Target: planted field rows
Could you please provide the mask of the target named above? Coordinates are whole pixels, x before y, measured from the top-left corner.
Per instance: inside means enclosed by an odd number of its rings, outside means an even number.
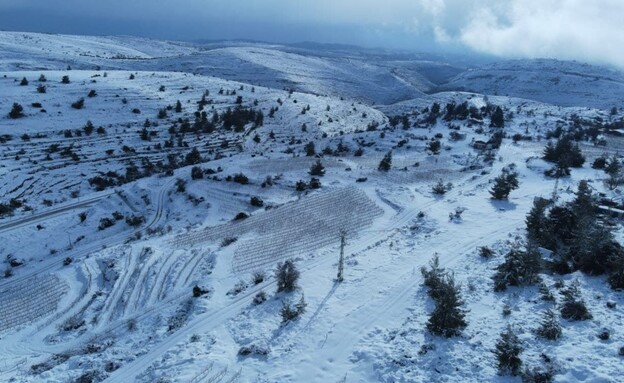
[[[179,236],[171,243],[176,247],[190,246],[206,242],[215,241],[230,237],[237,237],[246,233],[258,233],[259,237],[242,241],[234,254],[233,265],[234,272],[245,272],[274,265],[278,261],[309,252],[339,241],[339,231],[343,229],[350,233],[354,233],[361,229],[370,225],[375,218],[384,212],[358,188],[346,188],[338,190],[321,193],[252,217],[243,221],[210,228],[200,231]]]
[[[257,174],[274,174],[285,173],[295,171],[307,170],[315,163],[317,159],[312,157],[293,157],[295,158],[279,159],[263,159],[251,163],[249,167]],[[324,158],[322,161],[324,167],[330,169],[344,167],[344,165],[332,158]]]
[[[0,291],[0,300],[2,304],[0,307],[0,331],[4,331],[11,328],[39,319],[55,311],[59,302],[68,289],[67,285],[54,276],[37,276],[22,281]]]

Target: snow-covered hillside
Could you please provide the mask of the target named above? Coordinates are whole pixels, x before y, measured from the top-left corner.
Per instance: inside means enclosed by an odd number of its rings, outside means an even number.
[[[60,36],[0,32],[0,218],[0,382],[33,382],[617,382],[623,373],[624,329],[622,313],[624,277],[622,169],[624,110],[607,104],[588,107],[591,96],[570,96],[576,82],[597,95],[617,73],[605,72],[592,84],[578,73],[596,73],[597,68],[578,69],[548,96],[544,74],[528,77],[543,61],[494,64],[493,78],[474,79],[469,71],[454,78],[457,88],[426,95],[459,70],[457,64],[350,50],[314,55],[312,48],[242,43],[198,46],[139,39]],[[507,328],[518,338],[519,370],[501,368],[493,351]],[[443,333],[431,322],[455,304],[464,323]],[[546,340],[538,329],[547,314],[561,328],[557,338]],[[579,321],[567,315],[570,296],[589,311]],[[524,81],[504,87],[497,74],[513,70]],[[572,64],[558,64],[548,73],[570,71]],[[542,91],[528,92],[530,82],[542,81]],[[468,82],[499,91],[474,92]],[[435,256],[440,261],[435,273],[425,273]],[[538,230],[527,224],[529,214],[539,221]],[[440,275],[437,286],[427,275]],[[544,202],[542,216],[534,212]]]
[[[624,74],[618,70],[576,62],[543,59],[541,60],[513,60],[494,63],[471,69],[453,78],[441,85],[439,89],[467,91],[488,94],[516,97],[565,106],[583,106],[606,109],[613,107],[618,107],[624,103]]]
[[[63,69],[68,65],[76,64],[81,67],[101,65],[105,62],[109,62],[111,66],[116,66],[115,62],[122,60],[141,60],[188,55],[198,51],[197,47],[185,43],[160,41],[134,37],[98,37],[1,31],[0,36],[0,69],[5,70],[28,70],[51,69]]]

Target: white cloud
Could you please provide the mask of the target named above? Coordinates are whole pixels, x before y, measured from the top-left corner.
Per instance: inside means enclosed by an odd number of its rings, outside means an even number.
[[[465,25],[461,30],[458,37],[463,43],[478,51],[506,57],[542,57],[581,60],[609,64],[624,67],[624,29],[622,25],[624,18],[624,0],[513,0],[506,13],[502,15],[492,8],[487,6],[472,11]],[[500,21],[502,16],[506,21]]]

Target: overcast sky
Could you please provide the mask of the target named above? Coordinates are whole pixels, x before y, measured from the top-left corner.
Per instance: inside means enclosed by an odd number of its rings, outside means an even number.
[[[128,34],[169,39],[250,39],[280,42],[311,41],[354,44],[372,47],[406,48],[418,51],[475,52],[491,54],[503,57],[542,57],[579,60],[614,65],[624,69],[624,0],[0,0],[0,29],[81,34]]]

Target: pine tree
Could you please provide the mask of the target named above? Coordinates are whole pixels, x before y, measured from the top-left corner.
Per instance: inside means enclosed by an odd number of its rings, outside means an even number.
[[[539,328],[536,330],[536,334],[541,337],[545,339],[552,340],[556,340],[560,338],[562,334],[562,330],[556,314],[553,310],[549,309],[544,312],[544,315]]]
[[[182,111],[182,105],[180,101],[181,100],[177,100],[175,108],[175,112],[177,113],[181,113]]]
[[[572,238],[568,249],[568,253],[575,268],[592,275],[602,275],[610,269],[610,262],[612,255],[617,253],[621,246],[615,242],[611,233],[608,229],[594,219],[589,217],[581,217],[577,222],[577,224],[572,233]]]
[[[193,148],[185,157],[185,161],[187,165],[192,165],[201,163],[202,159],[201,155],[197,148]]]
[[[437,139],[430,141],[427,146],[427,148],[431,153],[435,155],[439,154],[441,148],[441,144],[439,140]]]
[[[21,86],[27,86],[29,83],[26,77],[23,77],[23,78],[20,83]]]
[[[623,182],[622,171],[622,167],[620,161],[615,154],[606,161],[604,172],[610,177],[605,181],[610,190],[613,190]]]
[[[442,285],[444,282],[444,277],[446,274],[444,268],[440,267],[439,262],[439,258],[437,254],[429,261],[429,271],[423,266],[421,269],[421,273],[423,277],[424,281],[424,285],[428,288],[428,294],[431,298],[435,300],[441,295]]]
[[[497,128],[504,128],[504,115],[503,111],[500,106],[497,106],[491,118],[491,126]]]
[[[546,199],[539,197],[534,199],[533,207],[527,216],[526,221],[527,239],[540,245],[545,247],[545,238],[548,237],[547,226],[546,208],[550,202]]]
[[[305,146],[305,148],[306,156],[310,157],[315,155],[316,154],[315,149],[315,145],[313,141],[309,141]]]
[[[311,167],[309,173],[310,175],[315,176],[324,176],[325,174],[325,168],[322,164],[320,159],[318,159]]]
[[[578,185],[577,191],[575,194],[575,198],[572,202],[571,206],[574,213],[578,219],[589,218],[593,218],[595,214],[596,205],[595,200],[588,183],[586,180],[581,180]]]
[[[16,103],[14,103],[10,112],[9,111],[9,116],[11,119],[15,119],[19,118],[24,117],[23,108],[20,104]]]
[[[297,282],[299,278],[300,274],[292,260],[288,260],[278,264],[275,274],[277,283],[277,292],[291,292],[295,290],[297,286]]]
[[[392,163],[392,151],[390,151],[386,153],[386,154],[380,162],[378,168],[379,171],[387,172],[391,169]]]
[[[563,175],[569,175],[569,168],[571,167],[575,168],[582,167],[585,161],[585,159],[578,144],[572,144],[572,140],[570,136],[566,135],[560,138],[554,146],[550,141],[545,149],[543,158],[547,161],[556,163],[556,171]]]
[[[436,300],[436,306],[434,310],[431,314],[427,324],[427,328],[432,334],[447,337],[451,337],[459,335],[463,329],[467,326],[465,319],[466,311],[462,308],[463,302],[460,295],[460,287],[456,283],[452,275],[447,274],[444,278],[440,286],[439,295]]]
[[[612,174],[616,174],[620,172],[622,167],[617,155],[614,154],[606,160],[604,171],[608,174],[610,175]]]
[[[503,171],[503,173],[494,179],[495,183],[490,191],[490,193],[494,199],[501,200],[507,199],[511,191],[517,189],[519,186],[518,178],[518,173],[510,171]]]
[[[594,318],[588,310],[583,299],[582,299],[578,280],[575,280],[569,287],[562,292],[563,296],[563,302],[560,309],[562,318],[569,320],[575,321],[588,320]]]
[[[441,179],[432,187],[432,192],[437,195],[443,195],[448,191],[447,189],[447,185],[445,185]]]
[[[505,261],[497,267],[497,271],[493,278],[495,291],[502,291],[506,290],[507,286],[522,286],[533,285],[540,281],[539,273],[541,269],[541,256],[534,244],[528,244],[526,250],[514,249],[510,250],[505,256]]]
[[[191,177],[193,180],[202,179],[204,175],[204,173],[200,166],[193,166],[191,170]]]
[[[545,161],[552,162],[556,162],[558,157],[554,144],[552,142],[548,142],[543,152],[543,158]]]
[[[281,311],[280,312],[282,319],[282,323],[284,324],[288,322],[297,318],[304,313],[307,306],[303,294],[298,303],[293,307],[290,303],[283,302]]]
[[[496,344],[494,352],[496,356],[498,369],[501,375],[505,375],[509,374],[515,376],[519,374],[522,364],[522,360],[520,359],[520,355],[523,350],[523,348],[519,339],[513,331],[512,327],[508,325],[507,329],[501,333],[500,337]]]
[[[612,257],[612,262],[613,266],[608,278],[608,282],[611,288],[615,290],[624,290],[624,256],[621,251]]]

